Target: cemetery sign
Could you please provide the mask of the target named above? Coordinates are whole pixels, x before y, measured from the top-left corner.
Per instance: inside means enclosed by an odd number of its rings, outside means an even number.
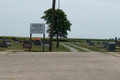
[[[30,26],[30,45],[29,49],[31,50],[32,42],[32,34],[43,34],[43,50],[44,52],[44,47],[45,35],[45,24],[43,23],[31,23]]]
[[[35,23],[31,23],[30,26],[30,34],[45,34],[45,24]]]

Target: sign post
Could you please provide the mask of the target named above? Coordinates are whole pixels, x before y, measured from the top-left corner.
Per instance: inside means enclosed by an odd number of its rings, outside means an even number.
[[[45,24],[43,23],[31,23],[30,26],[30,49],[31,51],[31,46],[32,40],[31,42],[32,38],[32,34],[43,34],[43,50],[44,52],[44,47],[45,35]]]
[[[30,47],[29,48],[31,52],[32,42],[32,34],[30,34]]]
[[[43,34],[43,52],[45,49],[45,34]]]

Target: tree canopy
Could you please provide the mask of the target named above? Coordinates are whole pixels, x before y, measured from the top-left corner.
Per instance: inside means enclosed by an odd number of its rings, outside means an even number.
[[[55,16],[54,21],[55,19],[54,23],[53,34],[54,37],[59,37],[63,38],[61,37],[67,38],[68,33],[67,32],[67,31],[71,31],[71,29],[70,28],[72,24],[70,22],[67,18],[67,16],[64,11],[63,11],[60,9],[56,9],[55,12]],[[51,19],[52,15],[51,17],[52,11],[52,9],[47,9],[49,10],[44,11],[44,16],[40,17],[45,20],[47,25],[48,25],[47,30],[47,31],[50,35],[51,23]]]

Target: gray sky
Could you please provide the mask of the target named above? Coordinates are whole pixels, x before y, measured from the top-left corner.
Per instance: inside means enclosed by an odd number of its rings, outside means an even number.
[[[60,0],[61,4],[60,7],[66,14],[68,19],[72,24],[71,28],[71,32],[68,32],[68,38],[98,38],[107,39],[116,37],[120,37],[120,0]],[[45,23],[45,21],[39,18],[44,15],[43,12],[48,9],[52,7],[52,0],[0,0],[0,36],[14,36],[29,37],[30,29],[30,23]],[[41,34],[35,34],[32,36],[36,37],[40,36],[40,37],[44,36]],[[56,0],[56,8],[58,8],[58,0]],[[48,34],[46,34],[46,37],[48,37]],[[46,27],[47,29],[47,24]]]

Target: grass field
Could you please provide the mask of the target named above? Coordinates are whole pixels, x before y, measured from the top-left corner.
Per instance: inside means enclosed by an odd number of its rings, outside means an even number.
[[[0,51],[9,50],[22,51],[30,51],[28,48],[24,48],[22,47],[23,43],[15,43],[15,42],[11,40],[11,42],[12,46],[8,46],[7,48],[5,47],[0,47]],[[58,47],[60,48],[56,48],[56,42],[53,42],[53,52],[70,52],[70,49],[67,48],[61,45]],[[31,51],[33,52],[43,52],[43,47],[41,46],[36,46],[32,44],[32,48]],[[47,47],[45,47],[45,52],[48,52],[49,50],[49,48]]]
[[[100,50],[105,50],[106,52],[106,48],[98,48],[98,46],[102,46],[101,47],[105,45],[103,44],[97,44],[90,46],[86,43],[76,43],[72,44],[80,47],[86,48],[92,51],[100,52],[104,52]],[[116,52],[120,52],[120,49],[116,49]],[[68,42],[66,43],[70,43],[70,44],[72,43]],[[116,47],[118,47],[117,45]]]
[[[107,50],[104,48],[97,48],[97,46],[104,46],[104,44],[97,44],[90,46],[88,44],[84,43],[80,43],[78,44],[73,44],[77,46],[78,46],[89,49],[89,50],[93,51],[102,52],[99,50],[103,49],[101,50]]]
[[[65,38],[60,38],[59,41],[62,42],[67,43],[74,42],[74,45],[76,45],[80,47],[86,48],[92,51],[96,51],[101,52],[101,50],[106,50],[106,48],[97,48],[97,46],[104,46],[104,44],[97,44],[97,43],[101,43],[107,41],[114,42],[114,40],[100,39],[90,39],[91,41],[96,43],[95,45],[91,46],[90,47],[87,43],[86,45],[86,40],[88,39],[75,39],[73,38],[69,39],[71,38],[67,38],[63,39]],[[8,36],[0,36],[0,39],[5,38],[11,40],[12,42],[12,46],[8,46],[8,48],[4,48],[0,47],[0,51],[9,50],[19,50],[24,51],[28,51],[30,50],[26,48],[22,48],[22,43],[18,43],[17,45],[14,41],[12,41],[12,38],[18,38],[19,40],[28,39],[30,38],[28,37],[14,37],[10,36],[12,37]],[[54,37],[53,41],[54,39],[53,46],[53,52],[70,52],[70,50],[68,48],[64,47],[61,45],[60,44],[59,48],[56,48],[56,40]],[[30,51],[38,52],[42,52],[43,51],[43,47],[41,46],[36,46],[32,45],[32,50]],[[69,46],[74,48],[81,52],[83,52],[85,51],[79,48],[74,47],[69,45]],[[49,51],[48,47],[45,47],[45,52],[48,52]],[[120,52],[120,49],[116,49],[117,52]],[[76,42],[79,42],[79,44],[76,44]],[[40,38],[41,40],[43,39],[41,38]],[[47,37],[46,39],[48,39]]]

